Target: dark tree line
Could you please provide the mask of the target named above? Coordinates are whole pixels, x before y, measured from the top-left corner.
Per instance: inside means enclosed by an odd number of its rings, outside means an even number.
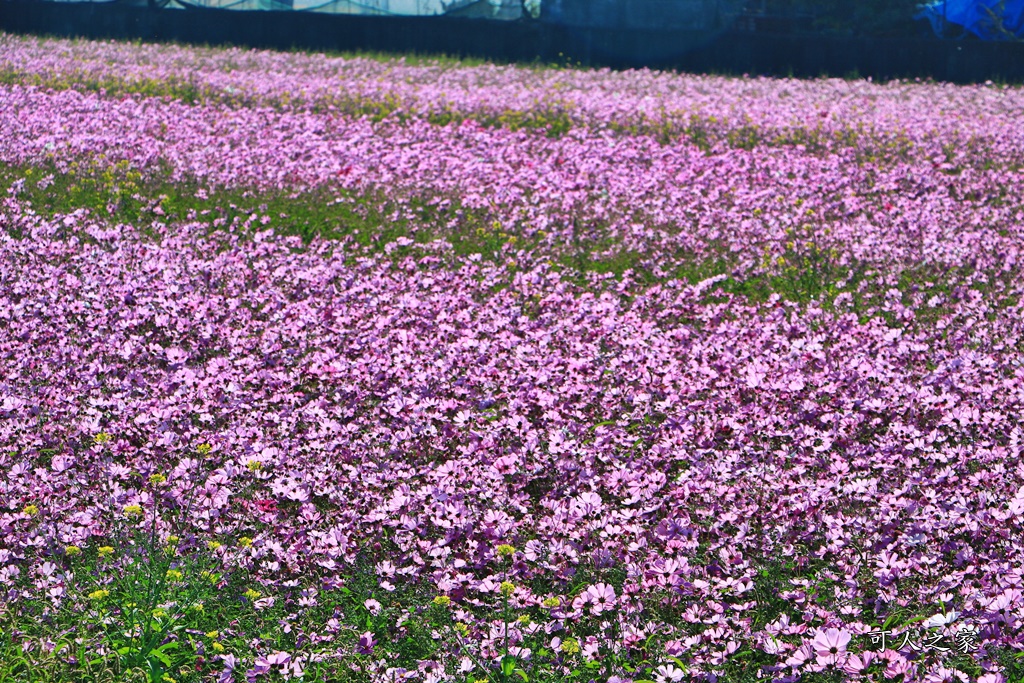
[[[861,35],[905,35],[909,33],[920,33],[924,28],[912,18],[923,0],[747,0],[746,9],[748,13],[791,18],[798,21],[807,28],[816,31]]]

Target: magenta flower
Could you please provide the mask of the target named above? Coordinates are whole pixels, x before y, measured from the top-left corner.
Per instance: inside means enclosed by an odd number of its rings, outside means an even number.
[[[257,508],[262,512],[277,512],[277,502],[272,499],[261,499],[255,501]]]

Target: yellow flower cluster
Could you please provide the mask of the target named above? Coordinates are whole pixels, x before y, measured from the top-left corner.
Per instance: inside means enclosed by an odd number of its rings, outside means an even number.
[[[263,463],[259,461],[253,460],[248,461],[246,466],[249,471],[254,473],[263,470]]]
[[[95,443],[100,445],[108,443],[112,440],[112,436],[108,433],[102,432],[95,435],[94,440]]]
[[[443,607],[447,607],[451,604],[451,600],[449,596],[441,595],[437,595],[433,600],[433,604]]]
[[[562,652],[568,655],[579,653],[581,649],[575,638],[569,638],[561,643],[560,649]]]
[[[88,594],[88,599],[97,601],[102,600],[109,596],[109,591],[101,589],[92,592]]]
[[[65,547],[65,554],[70,557],[75,556],[81,554],[81,548],[75,545],[69,545]]]
[[[178,581],[182,579],[182,574],[179,570],[171,569],[166,572],[166,578],[170,581]]]
[[[502,557],[510,557],[515,554],[515,549],[513,546],[506,544],[502,544],[496,547],[497,554]]]
[[[164,475],[159,473],[154,473],[149,478],[149,483],[152,485],[156,485],[164,483],[167,479]]]
[[[247,548],[251,547],[253,544],[253,539],[249,537],[243,537],[238,538],[238,544],[240,547]]]
[[[260,598],[260,593],[256,590],[249,588],[244,594],[245,597],[253,601]]]
[[[542,603],[542,605],[547,608],[554,608],[558,607],[561,603],[559,598],[555,597],[551,597],[546,599]]]
[[[131,504],[133,505],[128,505],[123,508],[124,513],[129,516],[141,516],[143,513],[143,509],[140,505],[136,504]]]
[[[105,557],[114,553],[114,548],[110,546],[102,546],[98,548],[98,554],[100,558]]]
[[[199,454],[204,456],[209,454],[212,450],[212,446],[208,443],[204,443],[198,445],[196,449]]]
[[[500,584],[499,589],[500,593],[505,596],[509,596],[515,591],[515,586],[512,582],[504,581]]]
[[[213,540],[207,542],[207,546],[209,549],[214,551],[220,548],[222,545],[220,542]]]
[[[29,504],[24,508],[22,512],[26,515],[31,517],[39,513],[39,508],[33,504]]]

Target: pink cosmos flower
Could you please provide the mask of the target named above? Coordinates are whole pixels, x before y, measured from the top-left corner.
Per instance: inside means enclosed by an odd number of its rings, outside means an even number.
[[[673,665],[661,665],[655,670],[654,675],[657,683],[675,683],[683,679],[685,672]]]
[[[582,645],[581,651],[584,658],[588,660],[593,660],[597,659],[600,648],[600,643],[596,636],[588,636]]]
[[[1006,683],[1006,678],[1000,673],[992,672],[983,675],[979,677],[977,683]]]
[[[854,675],[859,675],[870,666],[876,657],[876,653],[869,651],[858,654],[851,655],[844,665],[843,669],[847,674]]]
[[[220,655],[219,657],[224,666],[224,667],[217,679],[217,683],[229,683],[234,680],[234,670],[238,662],[237,658],[231,654],[226,654],[224,655]]]
[[[903,674],[905,681],[917,667],[914,664],[901,656],[889,660],[890,661],[884,673],[887,678],[894,678]]]
[[[851,639],[851,634],[844,630],[830,628],[823,632],[819,631],[813,640],[812,645],[818,664],[824,666],[840,666],[845,663],[847,657],[846,648]]]
[[[1013,610],[1024,601],[1024,597],[1021,591],[1016,589],[1008,589],[996,597],[988,600],[984,606],[988,619],[994,623],[1003,623],[1010,627],[1015,627],[1017,620]]]
[[[359,639],[356,648],[358,653],[368,655],[373,653],[373,649],[377,642],[374,637],[373,633],[368,631],[362,634]]]
[[[812,644],[805,641],[802,645],[791,654],[784,662],[785,666],[793,668],[798,668],[804,666],[808,661],[813,653]]]
[[[968,683],[968,677],[965,673],[955,669],[944,667],[946,666],[938,665],[925,676],[926,683]]]
[[[595,615],[599,615],[605,611],[613,609],[616,601],[616,595],[613,587],[604,583],[599,583],[588,588],[585,592],[586,601],[592,604],[591,612]]]
[[[279,651],[267,656],[260,656],[256,658],[253,668],[247,672],[247,678],[250,682],[258,677],[270,672],[275,667],[279,667],[282,672],[291,660],[291,655],[285,652]]]

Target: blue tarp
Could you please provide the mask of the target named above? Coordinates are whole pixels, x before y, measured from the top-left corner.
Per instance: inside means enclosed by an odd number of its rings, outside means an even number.
[[[949,35],[949,26],[959,27],[984,40],[1003,40],[1024,39],[1024,0],[941,0],[922,7],[916,18],[929,20],[937,35],[941,37]]]

